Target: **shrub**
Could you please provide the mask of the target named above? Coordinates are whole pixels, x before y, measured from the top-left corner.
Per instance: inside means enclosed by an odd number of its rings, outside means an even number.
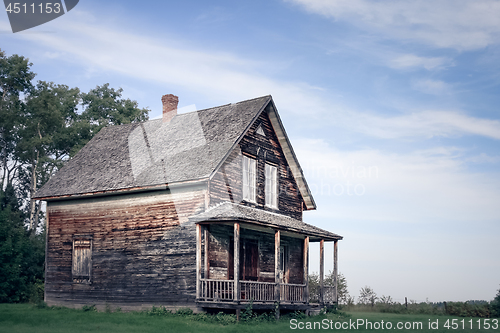
[[[30,286],[29,293],[29,300],[31,303],[38,304],[39,302],[43,302],[44,298],[44,281],[42,280],[36,280],[36,282]]]
[[[493,317],[500,317],[500,290],[498,290],[498,292],[494,300],[490,303],[490,308],[492,318]]]
[[[37,303],[36,306],[36,307],[40,309],[44,309],[48,308],[48,305],[43,301],[41,301]]]
[[[231,314],[226,314],[222,312],[220,312],[213,316],[214,321],[223,325],[235,324],[237,321],[237,319],[235,315]]]
[[[88,312],[97,312],[97,310],[96,305],[84,305],[82,308],[83,311]]]
[[[153,306],[151,309],[146,311],[147,316],[148,315],[155,316],[160,316],[171,315],[172,313],[171,311],[162,306],[161,307],[157,307]]]
[[[193,315],[193,310],[189,308],[179,308],[176,312],[175,314],[179,316],[189,316]]]
[[[489,303],[485,302],[478,303],[474,302],[447,302],[446,305],[446,314],[459,316],[462,317],[475,317],[488,318],[490,315]]]
[[[358,298],[358,302],[362,304],[370,304],[373,308],[378,298],[377,295],[371,287],[367,286],[363,287],[365,288],[361,288],[360,292],[360,296]]]
[[[44,261],[45,243],[45,233],[38,234],[31,233],[23,226],[24,214],[20,209],[20,201],[17,199],[13,185],[8,183],[4,191],[0,185],[0,302],[14,303],[30,301],[36,304],[38,301],[43,300]]]
[[[255,315],[253,311],[253,298],[247,305],[244,311],[242,313],[241,311],[240,320],[244,322],[248,322],[249,321],[255,317]]]

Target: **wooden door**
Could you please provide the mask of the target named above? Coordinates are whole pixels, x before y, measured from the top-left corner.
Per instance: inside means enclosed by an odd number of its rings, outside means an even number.
[[[283,283],[289,283],[289,271],[288,258],[289,260],[288,247],[286,246],[280,246],[279,265],[279,270],[280,282]]]
[[[258,281],[259,256],[258,249],[258,240],[243,240],[240,244],[240,279],[248,281]]]

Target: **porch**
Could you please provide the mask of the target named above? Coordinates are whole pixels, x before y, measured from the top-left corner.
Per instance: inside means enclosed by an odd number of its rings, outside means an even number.
[[[341,236],[326,232],[323,234],[307,228],[300,230],[291,230],[290,226],[284,227],[275,222],[271,227],[262,223],[224,220],[210,221],[205,220],[196,224],[196,265],[197,282],[196,289],[196,301],[201,307],[208,308],[235,309],[244,309],[251,301],[254,309],[275,309],[276,305],[282,310],[308,310],[312,308],[337,303],[337,243]],[[319,304],[310,304],[308,282],[309,260],[309,242],[320,242],[320,287]],[[334,241],[333,263],[334,267],[334,286],[324,286],[324,241]],[[308,227],[313,227],[301,222],[299,222]]]

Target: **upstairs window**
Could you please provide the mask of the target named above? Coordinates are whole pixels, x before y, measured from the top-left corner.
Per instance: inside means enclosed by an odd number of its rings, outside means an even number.
[[[269,164],[265,164],[265,205],[272,208],[278,208],[277,205],[278,181],[277,180],[277,167]]]
[[[73,241],[72,271],[73,282],[80,283],[90,283],[91,276],[92,258],[92,240],[90,237],[74,238]]]
[[[256,202],[256,180],[257,176],[256,171],[256,160],[246,156],[243,156],[243,200],[252,202]]]

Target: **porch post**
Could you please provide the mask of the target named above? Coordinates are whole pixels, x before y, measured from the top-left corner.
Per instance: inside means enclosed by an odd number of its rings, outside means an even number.
[[[240,256],[240,224],[235,222],[234,225],[234,253],[233,257],[234,265],[234,290],[233,299],[235,302],[239,302],[241,293],[240,291],[239,274],[240,268],[239,270]]]
[[[204,226],[203,230],[204,232],[204,254],[205,252],[204,259],[204,279],[208,279],[209,277],[209,268],[208,263],[209,263],[208,259],[209,239],[209,235],[208,226]]]
[[[320,304],[324,304],[324,239],[321,239],[320,244]]]
[[[280,287],[281,289],[280,282],[280,230],[276,230],[275,233],[275,302],[279,302],[280,300]],[[280,308],[276,309],[276,319],[279,319],[279,309]]]
[[[338,284],[338,275],[337,277],[338,271],[338,263],[337,259],[338,251],[338,240],[335,240],[334,243],[334,289],[334,302],[338,304],[338,288],[337,290]]]
[[[304,240],[303,263],[303,279],[305,286],[304,297],[303,301],[307,303],[309,302],[309,291],[308,286],[309,288],[308,279],[309,258],[309,236],[306,236]]]
[[[201,239],[202,241],[201,234],[201,226],[200,224],[196,224],[196,298],[199,299],[201,295],[201,284],[200,286],[201,280]]]

